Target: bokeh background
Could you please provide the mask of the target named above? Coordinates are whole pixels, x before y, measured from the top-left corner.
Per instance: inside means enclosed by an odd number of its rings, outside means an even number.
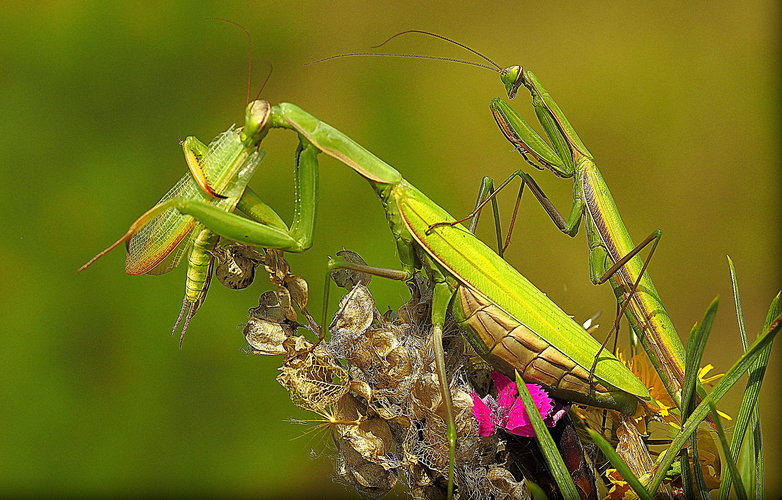
[[[424,29],[459,39],[506,65],[517,63],[532,68],[565,112],[595,157],[636,242],[658,227],[665,233],[650,270],[680,334],[686,333],[717,294],[723,302],[704,359],[724,373],[740,353],[726,254],[736,262],[748,328],[754,337],[780,284],[780,75],[778,2],[486,2],[466,3],[221,1],[217,2],[1,2],[0,8],[0,200],[0,495],[131,495],[152,492],[171,495],[358,498],[332,480],[330,437],[287,422],[289,418],[315,418],[294,408],[274,378],[281,359],[244,355],[240,324],[268,284],[262,276],[250,289],[238,293],[215,284],[180,350],[169,332],[181,304],[184,268],[163,276],[125,276],[122,251],[113,252],[80,276],[74,270],[118,237],[186,171],[177,139],[193,134],[206,142],[244,116],[247,50],[244,35],[233,26],[206,18],[221,17],[243,24],[252,35],[255,65],[253,92],[260,86],[268,59],[275,69],[261,96],[272,102],[291,101],[341,130],[402,171],[406,178],[455,215],[468,213],[482,175],[501,179],[523,163],[495,127],[487,103],[504,92],[496,74],[456,64],[385,58],[353,58],[304,67],[304,63],[338,53],[365,50],[399,30]],[[289,258],[294,271],[311,281],[313,310],[319,314],[325,257],[346,246],[376,265],[396,267],[395,249],[380,206],[365,181],[338,162],[322,158],[322,201],[312,250]],[[532,199],[526,201],[509,260],[580,322],[602,309],[605,324],[615,308],[609,287],[589,284],[584,233],[571,240],[559,233]],[[264,144],[268,154],[251,185],[289,221],[292,208],[292,164],[295,136],[274,131]],[[779,413],[781,355],[776,346],[761,401],[770,494],[782,492]],[[469,58],[469,54],[435,40],[413,36],[395,41],[387,50]],[[401,305],[408,296],[405,285],[374,280],[372,288],[381,310]],[[572,183],[538,171],[536,178],[563,212],[568,210]],[[527,96],[520,93],[513,106],[535,120]],[[721,407],[734,415],[741,387]],[[512,193],[503,204],[506,222]]]

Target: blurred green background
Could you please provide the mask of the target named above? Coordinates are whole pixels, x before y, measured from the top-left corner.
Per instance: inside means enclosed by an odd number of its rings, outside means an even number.
[[[181,304],[184,268],[163,276],[126,277],[121,250],[112,253],[80,276],[74,270],[114,240],[186,171],[178,139],[192,134],[206,142],[244,116],[247,44],[238,28],[206,18],[221,17],[243,24],[251,32],[255,59],[254,93],[265,75],[261,59],[273,62],[274,71],[261,96],[272,102],[291,101],[343,131],[403,172],[404,176],[455,215],[469,212],[481,175],[500,179],[524,164],[497,130],[487,104],[504,91],[496,75],[478,69],[440,62],[358,57],[304,67],[305,63],[337,53],[365,50],[401,29],[425,29],[459,39],[505,65],[519,63],[536,72],[594,154],[636,242],[658,227],[665,233],[650,270],[681,335],[687,332],[717,294],[723,302],[705,358],[724,373],[740,353],[725,254],[737,264],[748,329],[754,337],[780,284],[779,2],[653,2],[646,3],[504,2],[407,4],[402,2],[4,2],[0,3],[0,181],[7,191],[0,199],[0,339],[0,495],[130,495],[153,491],[167,495],[357,498],[332,480],[330,437],[286,422],[287,418],[313,418],[294,408],[275,379],[281,359],[242,355],[241,323],[269,284],[262,278],[242,293],[215,285],[192,324],[182,350],[168,333]],[[322,200],[313,249],[289,259],[294,271],[311,281],[313,310],[319,314],[325,258],[345,246],[375,265],[397,267],[393,242],[380,206],[365,181],[338,162],[322,158]],[[580,322],[602,309],[605,324],[614,309],[610,287],[589,284],[585,237],[565,238],[531,199],[525,202],[509,260]],[[291,217],[294,135],[275,132],[263,143],[268,154],[252,184],[285,217]],[[782,460],[778,419],[782,355],[775,348],[761,402],[769,472]],[[387,50],[464,58],[469,55],[436,40],[410,36],[395,41]],[[568,210],[572,183],[541,171],[534,175],[562,211]],[[374,280],[372,287],[380,309],[400,306],[408,296],[405,285]],[[513,105],[533,121],[528,97],[521,92]],[[780,494],[782,477],[772,472],[767,479],[769,493]],[[740,387],[722,407],[734,416]],[[505,195],[506,221],[512,195]]]

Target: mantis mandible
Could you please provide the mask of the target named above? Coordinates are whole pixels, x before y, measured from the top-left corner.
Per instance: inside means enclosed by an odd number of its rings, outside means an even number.
[[[390,37],[376,48],[403,34],[417,33],[435,37],[464,48],[488,62],[492,66],[449,58],[411,54],[352,53],[329,57],[316,62],[353,55],[426,58],[468,64],[498,72],[510,99],[514,98],[522,85],[529,91],[538,120],[551,144],[547,143],[509,104],[499,98],[492,99],[491,110],[502,133],[529,164],[538,169],[547,168],[560,177],[572,177],[574,181],[573,203],[567,220],[561,215],[530,176],[522,170],[518,170],[499,186],[495,193],[515,177],[522,178],[522,189],[526,183],[556,225],[565,234],[575,236],[583,220],[590,252],[589,258],[590,280],[597,285],[609,280],[628,320],[663,380],[674,401],[680,407],[685,352],[680,339],[645,268],[646,264],[636,254],[647,244],[654,242],[653,251],[662,233],[656,230],[637,247],[621,219],[618,209],[592,156],[558,106],[534,74],[517,65],[503,69],[489,58],[465,45],[446,37],[421,30],[409,30]],[[478,209],[460,222],[478,214]]]

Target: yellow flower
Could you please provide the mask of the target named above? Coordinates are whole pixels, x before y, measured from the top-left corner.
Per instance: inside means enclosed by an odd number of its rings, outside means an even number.
[[[675,429],[681,429],[678,413],[678,409],[670,396],[657,372],[643,353],[638,353],[627,359],[621,351],[617,358],[622,362],[640,379],[648,389],[653,400],[648,407]],[[724,373],[705,377],[714,368],[713,364],[708,364],[698,370],[698,377],[702,384],[709,384],[723,377]],[[638,425],[645,414],[640,406],[633,418]],[[727,420],[732,420],[731,416],[718,410],[718,414]],[[640,426],[640,430],[645,431]]]
[[[604,500],[637,500],[639,497],[635,492],[623,478],[616,469],[606,469],[605,476],[611,483],[611,487],[608,493]]]
[[[678,415],[678,411],[663,382],[654,368],[649,362],[645,354],[641,353],[636,354],[627,359],[623,352],[618,353],[618,359],[626,365],[641,381],[647,388],[653,400],[648,405],[649,409],[653,411],[662,419],[667,423],[677,429],[681,429]],[[647,414],[645,410],[640,404],[638,409],[633,417],[635,422],[641,432],[646,432],[645,423],[642,418]]]
[[[711,371],[715,367],[711,364],[709,364],[699,369],[698,373],[698,377],[701,383],[711,385],[711,381],[712,382],[721,378],[725,375],[724,373],[711,376],[707,378],[705,377],[707,373]]]

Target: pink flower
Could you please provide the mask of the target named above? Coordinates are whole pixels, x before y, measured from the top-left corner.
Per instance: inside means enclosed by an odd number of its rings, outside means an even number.
[[[475,393],[471,393],[474,402],[473,411],[479,426],[478,435],[485,437],[493,435],[497,427],[502,428],[511,433],[519,436],[532,437],[536,435],[525,409],[523,401],[519,398],[516,384],[503,374],[493,370],[491,375],[496,387],[498,395],[496,401],[490,394],[482,399]],[[542,387],[536,384],[527,384],[528,389],[542,418],[548,427],[553,427],[562,416],[566,413],[568,408],[554,401]]]

